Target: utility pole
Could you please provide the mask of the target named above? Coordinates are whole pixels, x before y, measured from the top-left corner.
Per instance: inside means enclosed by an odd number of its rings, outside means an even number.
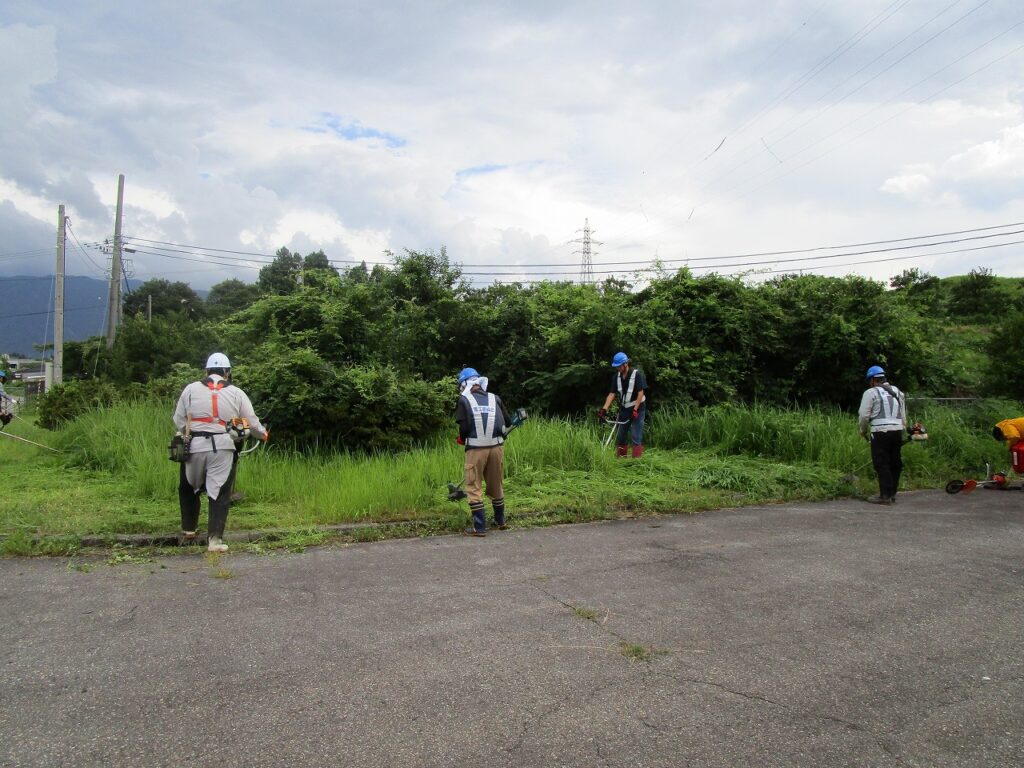
[[[66,225],[65,206],[61,204],[58,208],[54,304],[53,384],[62,384],[64,319],[64,292]]]
[[[121,261],[122,249],[121,234],[123,203],[124,175],[119,173],[112,258],[111,276],[109,289],[106,340],[108,349],[113,347],[117,327],[120,325],[122,312],[121,303]]]
[[[582,255],[580,280],[582,284],[591,284],[594,282],[592,258],[592,245],[603,245],[603,242],[592,240],[592,231],[589,226],[589,219],[586,218],[582,237],[569,242],[583,245],[581,249],[573,252]]]
[[[152,296],[150,293],[147,297],[147,323],[151,322],[152,318]]]

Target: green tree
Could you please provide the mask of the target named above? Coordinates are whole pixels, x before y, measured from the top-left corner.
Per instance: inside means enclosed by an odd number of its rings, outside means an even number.
[[[1005,315],[1003,319],[997,324],[987,345],[988,363],[985,373],[985,386],[988,394],[1024,401],[1024,377],[1020,372],[1020,363],[1024,349],[1024,310],[1013,310]]]
[[[146,316],[150,297],[152,298],[152,313],[153,317],[181,314],[193,320],[201,319],[205,315],[204,303],[197,293],[185,282],[171,282],[161,277],[144,282],[123,299],[124,317],[132,317],[137,315]]]
[[[322,249],[305,255],[303,261],[303,269],[307,271],[312,270],[326,270],[337,274],[337,270],[332,266],[327,256]]]
[[[185,363],[193,366],[201,365],[218,344],[215,336],[208,325],[192,323],[183,314],[154,317],[151,323],[140,317],[127,318],[118,331],[110,361],[109,377],[117,383],[144,382],[169,374],[176,363]]]
[[[1004,286],[998,283],[990,268],[979,267],[970,271],[967,276],[955,282],[949,289],[948,311],[951,319],[955,319],[961,322],[984,322],[1000,318],[1007,307],[1013,300]]]
[[[253,304],[260,296],[260,290],[257,285],[246,283],[237,279],[228,279],[212,286],[206,298],[206,309],[210,316],[216,319],[222,319]]]
[[[301,255],[291,253],[288,248],[282,247],[276,253],[274,261],[261,269],[257,283],[261,292],[269,294],[285,295],[293,293],[299,288],[299,276],[302,270],[303,262]]]
[[[939,278],[915,268],[904,271],[890,280],[890,287],[911,306],[921,314],[929,315],[937,318],[944,317],[946,292]]]
[[[789,275],[770,281],[759,289],[775,309],[768,319],[775,339],[774,344],[758,353],[757,368],[766,381],[772,382],[773,399],[801,403],[828,403],[851,407],[859,401],[865,369],[872,363],[881,363],[901,388],[911,390],[921,385],[926,375],[934,349],[921,316],[885,289],[882,283],[855,276],[835,278],[812,275],[801,276]]]

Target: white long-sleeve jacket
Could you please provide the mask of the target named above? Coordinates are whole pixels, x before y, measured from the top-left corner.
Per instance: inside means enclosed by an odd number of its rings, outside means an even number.
[[[266,436],[266,430],[256,415],[250,400],[244,391],[237,387],[229,384],[219,375],[213,374],[206,381],[194,382],[185,387],[179,398],[172,418],[177,429],[183,431],[187,423],[190,433],[211,434],[215,437],[195,439],[191,442],[190,451],[194,453],[216,450],[234,450],[234,443],[227,431],[232,418],[240,417],[248,420],[252,434],[261,439]]]

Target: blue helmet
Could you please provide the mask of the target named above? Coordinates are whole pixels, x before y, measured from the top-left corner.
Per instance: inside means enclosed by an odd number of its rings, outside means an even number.
[[[7,375],[5,371],[0,370],[0,377],[5,378],[6,378]]]
[[[630,362],[630,358],[623,352],[617,352],[614,356],[611,362],[611,367],[617,368],[626,363]]]
[[[885,372],[883,368],[877,365],[874,365],[869,368],[866,373],[866,378],[870,379],[878,377],[885,377]]]
[[[474,368],[469,367],[465,368],[459,373],[458,380],[459,385],[461,385],[467,380],[474,377],[479,377],[479,373]]]

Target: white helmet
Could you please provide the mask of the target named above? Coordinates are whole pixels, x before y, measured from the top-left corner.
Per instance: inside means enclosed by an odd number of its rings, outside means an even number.
[[[231,365],[227,356],[222,353],[217,352],[210,355],[205,366],[207,370],[214,369],[230,369]]]

